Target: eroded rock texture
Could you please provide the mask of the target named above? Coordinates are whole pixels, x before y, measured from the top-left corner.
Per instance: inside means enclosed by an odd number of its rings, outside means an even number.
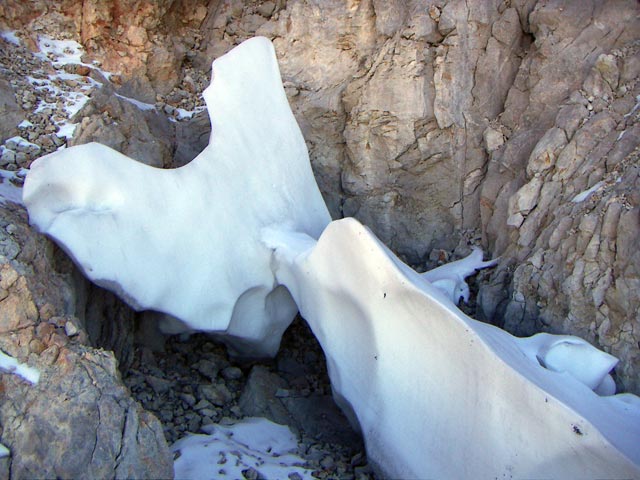
[[[640,335],[640,254],[638,249],[640,234],[640,130],[638,104],[638,43],[598,56],[580,89],[576,89],[562,103],[549,129],[545,131],[521,167],[508,169],[509,162],[498,153],[492,156],[489,172],[518,172],[518,177],[503,186],[496,202],[507,201],[506,211],[493,214],[487,226],[487,238],[503,256],[501,267],[481,290],[481,303],[488,318],[503,318],[505,327],[518,334],[526,335],[543,330],[574,333],[612,352],[622,360],[617,370],[619,382],[624,389],[638,392],[640,388],[638,373],[640,354],[638,339]],[[507,218],[498,221],[498,214]]]
[[[622,388],[640,393],[640,346],[638,230],[636,95],[640,61],[638,4],[632,0],[494,0],[360,0],[342,1],[256,0],[164,1],[160,2],[67,0],[56,3],[7,1],[0,5],[0,24],[27,28],[34,38],[45,26],[80,40],[105,69],[120,72],[114,78],[119,93],[152,103],[158,97],[170,102],[198,92],[200,79],[207,76],[211,61],[250,36],[265,35],[274,41],[288,97],[306,138],[316,178],[334,217],[354,216],[372,228],[378,237],[412,264],[424,264],[435,249],[464,254],[469,242],[480,242],[494,257],[501,255],[501,267],[480,285],[480,312],[484,318],[521,334],[542,330],[581,335],[622,359],[617,380]],[[182,164],[198,152],[196,146],[206,134],[207,122],[198,121],[196,136],[186,134],[188,126],[178,126],[174,164]],[[587,199],[572,202],[576,195],[600,184]]]
[[[0,421],[2,441],[12,454],[0,461],[2,478],[170,478],[173,473],[172,462],[159,421],[135,402],[123,384],[112,352],[91,347],[84,321],[93,315],[78,307],[80,287],[75,285],[69,261],[44,238],[31,233],[23,209],[8,203],[0,205],[0,349],[41,371],[39,384],[31,385],[15,375],[4,373],[0,374]],[[94,293],[91,308],[102,309],[100,320],[109,322],[111,331],[125,319],[133,329],[132,318],[117,319],[107,300]],[[110,345],[117,351],[128,338],[120,332],[118,345]],[[94,317],[93,328],[100,328]]]

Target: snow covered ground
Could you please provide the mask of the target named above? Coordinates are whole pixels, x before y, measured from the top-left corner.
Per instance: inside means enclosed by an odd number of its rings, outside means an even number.
[[[174,463],[175,480],[192,479],[206,480],[251,478],[253,469],[254,478],[310,480],[314,478],[309,469],[302,467],[306,461],[296,454],[298,447],[296,437],[288,427],[274,423],[264,418],[246,418],[241,421],[231,425],[208,425],[202,429],[204,434],[189,435],[173,444],[171,449],[177,457]]]

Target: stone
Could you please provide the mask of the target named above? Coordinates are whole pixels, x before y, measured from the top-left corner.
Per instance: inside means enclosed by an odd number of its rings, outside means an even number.
[[[490,127],[488,127],[484,133],[484,141],[486,150],[490,153],[499,148],[504,144],[504,136],[500,131]]]
[[[18,134],[18,125],[24,118],[25,113],[18,104],[11,84],[3,78],[0,78],[0,143],[4,142],[6,139]]]
[[[290,424],[289,415],[279,399],[274,395],[278,388],[286,388],[286,381],[276,374],[271,372],[264,366],[257,365],[252,368],[247,380],[246,386],[239,399],[239,406],[245,416],[262,416],[276,423],[285,424]]]
[[[158,167],[167,167],[172,165],[173,150],[172,143],[174,136],[173,128],[168,120],[153,109],[143,110],[133,103],[115,95],[113,88],[103,87],[95,92],[89,101],[77,115],[82,120],[69,144],[71,146],[84,144],[89,142],[96,141],[115,149],[143,163]]]
[[[12,150],[8,149],[4,149],[1,156],[0,157],[0,166],[4,167],[10,164],[15,164],[16,160],[16,153]]]
[[[199,392],[201,396],[212,404],[216,406],[223,406],[231,400],[232,394],[224,384],[218,384],[214,385],[200,385]]]
[[[41,370],[41,380],[35,387],[12,375],[3,375],[3,400],[0,404],[0,423],[3,427],[2,440],[12,451],[7,461],[10,478],[38,477],[95,478],[171,477],[173,471],[172,460],[158,420],[139,406],[122,383],[113,353],[91,347],[81,333],[75,335],[76,342],[68,342],[65,335],[58,334],[56,325],[40,318],[38,312],[47,310],[47,319],[61,318],[60,326],[73,324],[69,320],[74,313],[76,299],[82,302],[82,297],[75,296],[70,266],[63,258],[55,259],[56,253],[47,239],[31,235],[23,210],[13,204],[0,204],[0,277],[0,289],[6,289],[8,296],[1,301],[0,349]],[[19,249],[19,255],[7,255],[15,246]],[[13,224],[11,235],[5,228]]]

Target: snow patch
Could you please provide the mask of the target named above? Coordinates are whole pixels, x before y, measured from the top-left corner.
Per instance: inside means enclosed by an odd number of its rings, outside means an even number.
[[[423,273],[422,277],[431,283],[440,290],[457,305],[461,299],[468,304],[470,293],[469,287],[464,278],[472,275],[478,270],[497,265],[498,259],[483,261],[483,253],[481,249],[473,246],[472,253],[463,259],[448,263]]]
[[[370,460],[381,468],[386,477],[395,478],[553,478],[606,477],[637,477],[640,473],[640,412],[633,400],[613,396],[599,397],[592,388],[612,395],[609,373],[618,360],[575,337],[544,335],[521,340],[496,327],[469,318],[425,278],[405,265],[356,219],[348,218],[332,222],[317,242],[297,240],[286,230],[279,236],[265,230],[265,243],[273,248],[277,281],[287,287],[324,351],[335,399],[352,421],[361,426]],[[477,264],[477,257],[449,268],[462,277]]]
[[[115,95],[119,98],[120,98],[134,105],[139,108],[139,109],[144,111],[151,110],[155,110],[155,105],[147,103],[137,100],[133,98],[127,97],[117,93]]]
[[[52,61],[55,66],[60,66],[71,63],[76,64],[81,64],[91,66],[83,63],[81,58],[84,53],[84,48],[78,42],[71,40],[58,40],[41,34],[38,39],[38,47],[40,51],[34,55],[44,61]]]
[[[17,361],[16,359],[0,351],[0,369],[6,372],[15,374],[33,384],[38,384],[40,373],[36,368],[30,367]]]
[[[21,41],[19,37],[17,37],[16,32],[17,31],[8,30],[10,31],[4,31],[0,32],[0,38],[1,36],[4,40],[17,46],[21,45]]]
[[[302,479],[312,480],[311,471],[302,467],[304,460],[296,455],[298,445],[295,436],[288,427],[274,423],[264,418],[247,418],[230,425],[207,425],[201,429],[208,435],[193,434],[179,440],[171,446],[171,451],[180,456],[174,461],[175,479],[193,479],[210,480],[227,478],[232,479],[246,478],[242,472],[252,468],[259,472],[262,478],[273,479],[285,479],[295,472]]]
[[[20,172],[0,170],[0,204],[4,204],[8,201],[17,204],[22,205],[22,189],[11,182],[12,179],[17,179],[20,175],[24,176],[24,172]]]
[[[65,247],[88,278],[120,294],[133,308],[158,310],[183,320],[191,329],[225,334],[233,353],[251,356],[274,356],[282,334],[298,312],[286,289],[276,285],[271,267],[271,251],[260,242],[260,232],[263,227],[286,224],[317,239],[331,219],[312,173],[305,143],[284,92],[273,46],[265,37],[247,41],[213,62],[213,82],[204,93],[212,124],[210,144],[196,159],[178,170],[162,170],[143,165],[103,145],[93,143],[65,149],[35,160],[25,182],[23,197],[32,223]],[[196,225],[198,234],[189,234]]]
[[[579,193],[572,198],[571,202],[574,203],[579,203],[585,200],[593,193],[599,189],[604,185],[604,181],[600,181],[588,189],[584,191]]]
[[[62,138],[66,138],[68,140],[72,138],[75,132],[76,126],[77,128],[78,123],[73,123],[65,122],[60,125],[57,135]],[[64,144],[63,146],[59,148],[65,148]]]

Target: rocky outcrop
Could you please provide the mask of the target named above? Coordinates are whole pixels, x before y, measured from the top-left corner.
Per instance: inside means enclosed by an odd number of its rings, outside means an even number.
[[[169,478],[173,475],[172,462],[159,421],[137,404],[123,384],[112,352],[90,347],[83,320],[77,316],[78,291],[73,285],[69,261],[45,238],[33,234],[26,223],[26,214],[21,207],[6,203],[0,206],[0,349],[41,371],[39,383],[33,386],[15,375],[3,373],[0,377],[0,436],[11,455],[0,462],[3,478]]]
[[[640,298],[637,287],[640,277],[640,256],[636,247],[640,233],[639,163],[640,129],[637,96],[640,92],[638,62],[639,45],[635,43],[607,54],[600,54],[580,89],[573,91],[561,106],[550,127],[535,145],[516,180],[503,186],[504,192],[519,185],[507,198],[506,220],[496,221],[497,211],[487,226],[487,239],[503,252],[504,262],[480,292],[481,303],[488,318],[502,318],[506,329],[527,336],[538,331],[571,332],[605,348],[622,360],[617,370],[619,387],[628,391],[640,391],[638,368],[640,361]],[[504,152],[498,151],[492,161],[498,162]]]
[[[105,83],[103,87],[95,91],[88,103],[73,118],[79,120],[79,125],[69,145],[80,145],[94,141],[104,144],[141,162],[159,168],[172,166],[175,136],[174,128],[166,116],[156,111],[153,105],[145,106],[141,108],[126,97],[116,95],[109,83]]]

